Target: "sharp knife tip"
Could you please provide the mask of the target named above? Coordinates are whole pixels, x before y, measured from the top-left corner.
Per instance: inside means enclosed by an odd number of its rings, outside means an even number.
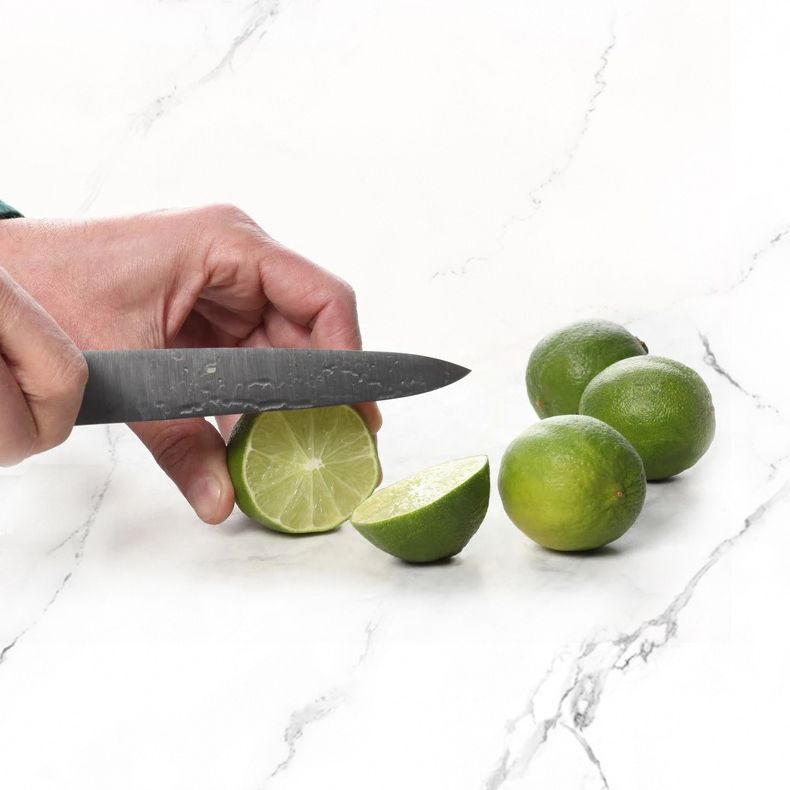
[[[468,375],[471,371],[471,369],[465,367],[454,363],[447,363],[450,374],[453,382],[457,381],[463,378]]]

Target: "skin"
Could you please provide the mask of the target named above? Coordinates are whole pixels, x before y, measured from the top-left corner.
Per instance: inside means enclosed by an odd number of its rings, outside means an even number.
[[[73,427],[87,376],[79,349],[189,347],[301,347],[361,349],[354,292],[347,283],[275,241],[238,208],[221,205],[189,210],[157,212],[128,217],[85,221],[6,220],[0,223],[0,261],[5,270],[0,289],[0,388],[0,462],[7,465],[62,442]],[[204,522],[221,523],[233,510],[234,492],[227,470],[225,441],[237,418],[218,418],[220,431],[204,418],[129,424]],[[381,426],[381,416],[376,404],[362,404],[359,408],[374,434]],[[45,426],[29,444],[17,422],[30,432],[31,421]]]
[[[78,412],[88,375],[84,359],[74,344],[45,311],[4,271],[0,268],[0,423],[4,426],[0,436],[0,466],[10,466],[33,454],[50,449],[64,441],[69,436]]]

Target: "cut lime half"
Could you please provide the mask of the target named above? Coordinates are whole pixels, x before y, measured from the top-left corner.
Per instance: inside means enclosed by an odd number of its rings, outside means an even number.
[[[380,549],[408,562],[430,562],[450,557],[460,552],[478,529],[486,513],[489,501],[490,485],[489,463],[486,456],[476,456],[448,462],[432,467],[379,490],[356,508],[351,517],[352,524],[363,536]]]
[[[272,529],[290,533],[324,532],[335,528],[345,521],[357,505],[368,497],[380,480],[380,467],[374,439],[359,413],[348,405],[323,408],[268,412],[257,415],[245,415],[234,428],[228,446],[228,464],[239,507],[251,518]]]

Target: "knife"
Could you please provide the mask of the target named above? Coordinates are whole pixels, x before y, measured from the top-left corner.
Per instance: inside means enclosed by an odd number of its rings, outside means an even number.
[[[89,378],[76,424],[80,425],[172,419],[275,410],[297,409],[398,398],[426,392],[451,384],[469,373],[467,368],[434,358],[405,353],[306,349],[273,349],[202,348],[104,351],[84,351],[89,371]]]

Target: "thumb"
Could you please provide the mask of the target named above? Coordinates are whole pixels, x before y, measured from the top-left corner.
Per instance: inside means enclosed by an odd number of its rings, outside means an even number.
[[[210,423],[202,419],[185,419],[168,421],[131,423],[130,427],[150,451],[159,465],[173,481],[201,519],[208,523],[217,524],[225,520],[232,511],[234,503],[234,492],[227,468],[225,443],[220,434]]]

